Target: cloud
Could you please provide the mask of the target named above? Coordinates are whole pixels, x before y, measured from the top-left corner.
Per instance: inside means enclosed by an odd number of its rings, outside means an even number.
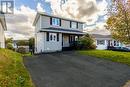
[[[83,21],[85,21],[87,25],[94,25],[90,27],[89,27],[84,28],[89,30],[93,29],[91,28],[96,29],[97,27],[102,28],[99,26],[105,24],[103,23],[97,23],[98,18],[102,16],[105,18],[106,21],[107,17],[106,16],[104,17],[104,14],[106,14],[106,10],[107,4],[106,0],[69,0],[65,0],[61,2],[61,0],[45,0],[45,2],[50,3],[50,4],[52,11],[53,14],[61,16],[75,19]],[[30,8],[30,7],[23,5],[18,9],[15,8],[15,14],[13,15],[6,16],[6,18],[8,30],[6,33],[6,37],[11,36],[9,37],[14,37],[16,39],[26,39],[30,37],[34,36],[34,27],[32,25],[33,22],[36,14],[36,11],[40,11],[45,12],[45,10],[40,2],[38,2],[36,8],[36,10]],[[98,1],[98,3],[96,2]],[[103,27],[102,29],[104,29]]]
[[[16,33],[12,31],[6,31],[5,36],[6,34],[6,38],[13,38],[15,40],[24,40],[22,39],[29,40],[27,39],[31,37],[29,35],[27,36],[24,35],[19,33]]]
[[[45,11],[42,7],[41,3],[37,3],[37,7],[36,7],[38,12],[45,12]]]
[[[15,39],[28,39],[29,37],[33,37],[34,35],[34,26],[32,26],[36,13],[36,10],[30,8],[30,7],[22,5],[22,7],[21,5],[19,9],[14,8],[16,9],[13,10],[15,10],[13,15],[7,15],[6,18],[7,26],[8,30],[9,31],[5,32],[6,37],[13,37]],[[44,9],[42,8],[40,3],[38,3],[37,6],[37,11],[44,11]]]
[[[86,22],[87,25],[93,25],[95,26],[91,26],[95,28],[98,23],[97,21],[99,20],[99,17],[103,17],[104,19],[105,20],[106,20],[104,16],[104,14],[105,16],[107,12],[107,8],[108,2],[105,0],[46,0],[47,3],[50,3],[53,14],[58,15],[65,17],[71,18],[79,20]]]
[[[99,34],[106,35],[110,35],[110,33],[107,29],[106,31],[106,28],[103,26],[107,24],[105,23],[100,22],[100,23],[95,24],[95,26],[90,26],[85,28],[84,32],[86,32],[90,34]]]
[[[60,2],[64,0],[47,0],[45,1],[48,2],[52,5],[51,6],[53,14],[65,16],[66,18],[66,14],[68,18],[69,17],[82,20],[85,21],[86,21],[86,19],[94,17],[96,15],[104,15],[104,10],[106,9],[107,5],[107,4],[106,0],[101,0],[103,1],[98,4],[97,4],[96,0],[65,0],[66,2],[62,4],[62,2]]]

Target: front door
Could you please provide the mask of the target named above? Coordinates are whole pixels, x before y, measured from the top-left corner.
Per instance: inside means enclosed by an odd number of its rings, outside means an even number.
[[[62,37],[62,46],[65,47],[69,47],[70,46],[69,41],[69,35],[65,34],[63,34]]]
[[[76,42],[79,38],[79,36],[77,35],[72,35],[66,34],[62,34],[62,46],[65,47],[69,47],[75,43],[75,40]]]

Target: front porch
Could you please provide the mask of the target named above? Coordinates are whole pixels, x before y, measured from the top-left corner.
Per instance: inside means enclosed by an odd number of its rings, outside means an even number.
[[[73,50],[73,48],[75,45],[75,44],[79,39],[82,35],[74,34],[62,34],[62,49],[63,51],[68,50]]]
[[[67,29],[57,28],[53,28],[49,27],[51,28],[44,28],[39,31],[39,33],[37,33],[36,38],[36,42],[38,42],[34,45],[37,45],[34,47],[36,47],[35,49],[36,53],[42,53],[51,52],[55,52],[65,50],[72,50],[72,46],[74,46],[74,44],[79,38],[85,34],[86,33],[81,32],[83,31],[76,30],[72,29],[74,30]]]

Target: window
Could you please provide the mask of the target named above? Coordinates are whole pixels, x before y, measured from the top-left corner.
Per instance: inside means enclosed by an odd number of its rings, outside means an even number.
[[[114,41],[114,46],[119,46],[119,41]]]
[[[105,43],[105,41],[103,40],[97,40],[97,45],[104,45]]]
[[[54,41],[56,41],[56,35],[54,35]]]
[[[116,41],[114,41],[114,46],[116,46]]]
[[[59,41],[59,35],[56,33],[51,33],[47,32],[47,36],[45,37],[47,37],[47,41]]]
[[[119,41],[117,41],[117,46],[119,46]]]
[[[70,28],[74,28],[74,29],[78,28],[78,22],[70,22]]]
[[[51,18],[50,22],[51,20],[51,23],[50,24],[54,26],[61,26],[61,19],[55,18]]]
[[[75,41],[78,41],[78,36],[75,36]]]

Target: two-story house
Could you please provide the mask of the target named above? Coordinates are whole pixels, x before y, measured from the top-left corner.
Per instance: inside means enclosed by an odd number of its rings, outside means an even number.
[[[0,11],[0,48],[5,48],[5,37],[4,32],[6,29],[7,31],[5,18],[4,13],[3,15]]]
[[[83,31],[83,26],[84,22],[79,21],[71,19],[63,18],[64,17],[59,17],[54,15],[50,15],[45,13],[37,13],[35,20],[33,24],[35,27],[35,53],[48,52],[62,51],[62,49],[69,47],[70,47],[71,43],[79,39],[79,37],[83,35],[84,34]]]

